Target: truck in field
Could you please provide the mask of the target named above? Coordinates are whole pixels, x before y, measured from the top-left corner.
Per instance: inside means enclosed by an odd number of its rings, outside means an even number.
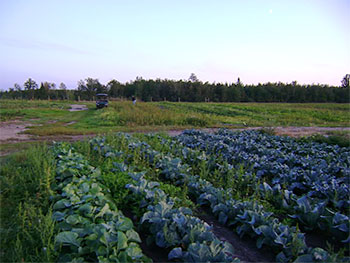
[[[98,109],[106,107],[108,107],[108,95],[104,93],[100,93],[96,94],[96,108]]]

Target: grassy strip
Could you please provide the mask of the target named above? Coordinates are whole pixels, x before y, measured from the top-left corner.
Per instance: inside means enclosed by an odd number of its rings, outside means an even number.
[[[212,116],[220,123],[238,126],[261,126],[265,127],[280,126],[343,126],[347,127],[349,124],[350,113],[348,104],[333,104],[307,103],[303,104],[297,103],[181,103],[159,102],[159,105],[177,112],[194,112]]]
[[[30,141],[28,142],[22,142],[6,143],[0,144],[0,158],[2,158],[4,162],[6,161],[6,157],[2,157],[14,152],[18,152],[24,150],[37,146],[45,144],[42,142],[34,141]]]
[[[54,179],[54,174],[55,166],[54,159],[47,146],[43,145],[33,147],[9,157],[2,161],[0,170],[1,190],[0,196],[1,200],[1,232],[0,236],[1,244],[1,262],[51,262],[55,261],[57,255],[55,253],[53,239],[55,232],[55,225],[52,219],[50,203],[51,189],[51,185]]]
[[[350,131],[332,131],[327,133],[327,137],[319,134],[315,134],[311,136],[307,137],[300,138],[300,141],[311,142],[325,143],[331,145],[337,145],[341,147],[350,147]]]

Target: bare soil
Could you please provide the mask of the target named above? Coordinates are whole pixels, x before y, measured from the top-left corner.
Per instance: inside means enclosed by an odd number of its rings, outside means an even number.
[[[234,257],[239,258],[241,262],[275,262],[275,254],[271,253],[271,249],[267,249],[263,246],[261,250],[257,249],[256,244],[254,239],[248,238],[243,237],[242,239],[230,228],[219,223],[216,219],[214,215],[212,215],[208,209],[200,209],[201,213],[198,217],[212,226],[213,233],[222,241],[228,242],[233,246],[234,250]]]
[[[69,111],[79,111],[88,110],[87,106],[85,105],[76,104],[72,104],[70,105],[71,109],[70,107]]]
[[[26,134],[21,133],[28,129],[26,128],[32,125],[32,124],[26,122],[16,121],[9,121],[7,122],[0,122],[0,143],[3,141],[14,140],[18,140],[16,141],[23,140],[27,140],[31,137],[30,136]]]
[[[341,131],[350,131],[350,127],[278,127],[274,128],[274,130],[277,135],[287,135],[293,137],[298,137],[309,136],[315,134],[327,135],[328,132]]]

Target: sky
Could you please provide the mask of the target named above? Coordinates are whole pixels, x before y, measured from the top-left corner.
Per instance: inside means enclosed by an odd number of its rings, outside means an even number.
[[[147,79],[159,79],[187,80],[193,72],[202,82],[236,83],[238,76],[244,84],[254,84],[279,81],[287,83],[295,81],[301,84],[319,83],[339,86],[343,77],[350,71],[350,0],[185,0],[41,0],[0,0],[0,89],[5,90],[17,83],[21,85],[30,77],[38,83],[43,82],[65,83],[68,88],[73,89],[77,87],[77,82],[89,77],[98,79],[103,85],[114,79],[123,83],[135,80],[137,76]]]

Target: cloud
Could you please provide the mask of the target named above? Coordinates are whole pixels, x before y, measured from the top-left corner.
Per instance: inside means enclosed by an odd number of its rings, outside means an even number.
[[[3,45],[10,47],[17,48],[27,49],[31,49],[43,51],[56,51],[65,53],[76,54],[84,55],[91,54],[91,52],[80,48],[77,48],[63,44],[59,43],[53,43],[34,40],[29,40],[4,38],[0,38],[0,44]]]

